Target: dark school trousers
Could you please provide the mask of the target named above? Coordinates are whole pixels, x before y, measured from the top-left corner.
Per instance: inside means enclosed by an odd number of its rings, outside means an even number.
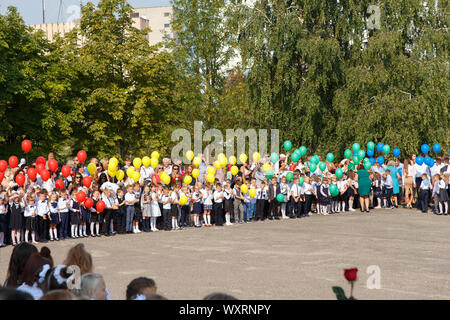
[[[104,222],[102,231],[105,235],[109,235],[110,233],[110,225],[112,217],[112,211],[114,211],[110,209],[106,209],[103,211],[104,215]]]
[[[422,183],[422,178],[420,177],[416,177],[415,180],[416,187],[417,193],[417,197],[416,206],[418,210],[423,210],[422,208],[421,193],[419,189],[420,187],[421,181]]]
[[[256,202],[256,211],[255,220],[263,220],[266,218],[265,205],[266,200],[262,199],[257,199]]]
[[[419,190],[419,194],[420,204],[421,209],[423,212],[427,212],[428,210],[429,195],[429,191],[427,190]]]
[[[164,230],[171,230],[172,228],[172,218],[171,209],[163,209],[163,213],[164,225]]]
[[[213,207],[215,220],[214,218],[216,227],[217,226],[223,226],[223,204],[222,202],[220,203],[214,203]]]
[[[62,239],[68,238],[69,236],[68,232],[69,218],[69,212],[60,212],[61,220],[61,222],[59,226],[59,237]]]
[[[277,199],[275,198],[271,200],[270,201],[269,215],[270,219],[277,218],[279,218],[280,214],[279,209],[279,204]]]
[[[49,222],[48,217],[46,214],[47,219],[45,219],[41,216],[37,216],[37,229],[38,233],[39,241],[47,241],[49,237],[48,232],[49,234]]]
[[[311,207],[313,195],[310,195],[306,194],[305,197],[305,203],[303,213],[305,215],[309,214],[311,210]]]
[[[123,208],[123,207],[119,209],[116,214],[117,230],[118,233],[125,233],[126,231],[126,208]]]

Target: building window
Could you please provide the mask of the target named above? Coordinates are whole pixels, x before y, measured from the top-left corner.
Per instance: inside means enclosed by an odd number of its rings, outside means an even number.
[[[165,12],[164,15],[164,17],[169,17],[170,15],[170,13],[169,12]]]
[[[139,16],[139,12],[134,12],[133,13],[132,12],[130,16],[132,17],[130,18],[138,18]]]
[[[165,29],[166,28],[169,28],[170,26],[170,24],[164,24]]]

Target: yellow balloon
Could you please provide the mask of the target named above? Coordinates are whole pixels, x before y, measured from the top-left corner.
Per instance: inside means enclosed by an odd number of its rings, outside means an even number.
[[[117,158],[114,157],[109,160],[109,165],[110,163],[112,167],[116,168],[118,166],[119,162]]]
[[[192,176],[196,179],[197,179],[200,173],[199,169],[193,169],[192,172]]]
[[[236,157],[234,156],[230,156],[229,158],[229,162],[231,165],[235,165],[237,161]]]
[[[169,176],[167,175],[168,176],[163,176],[165,177],[161,180],[165,183],[163,184],[169,185],[171,180]]]
[[[209,173],[208,173],[206,177],[206,180],[211,183],[214,183],[215,179],[215,176],[213,174]]]
[[[145,167],[149,167],[150,163],[151,165],[151,160],[148,156],[144,156],[142,159],[142,163]]]
[[[201,162],[201,161],[200,157],[194,157],[193,159],[193,163],[195,166],[199,166]]]
[[[133,175],[132,179],[137,183],[139,181],[140,177],[140,173],[136,171],[133,173]]]
[[[179,201],[180,205],[184,206],[185,205],[188,203],[188,198],[184,195],[180,197]]]
[[[245,163],[247,160],[248,159],[246,154],[241,154],[239,157],[239,158],[241,162],[241,163]]]
[[[150,163],[150,165],[153,167],[151,168],[156,168],[158,165],[158,159],[156,158],[151,158]]]
[[[190,150],[186,152],[186,157],[189,161],[193,161],[192,160],[194,157],[194,152]]]
[[[214,167],[211,167],[211,166],[207,168],[207,173],[210,174],[215,175],[216,171],[215,171]]]
[[[158,152],[157,151],[153,151],[151,155],[151,158],[159,159],[160,156]]]
[[[112,171],[108,169],[108,172],[109,176],[113,177],[118,173],[116,171]]]
[[[192,177],[188,175],[189,176],[185,176],[184,181],[185,184],[189,185],[192,181]]]
[[[221,159],[220,158],[219,162],[222,167],[225,167],[227,165],[227,161],[226,157]]]
[[[222,167],[220,162],[216,160],[214,163],[214,167],[217,169],[221,169],[221,167]]]
[[[248,186],[246,184],[242,184],[240,189],[242,193],[246,194],[248,191]]]
[[[116,174],[116,179],[117,177],[118,181],[120,181],[124,178],[125,174],[123,170],[118,170]]]
[[[250,197],[252,197],[252,198],[256,196],[256,189],[255,188],[251,188],[249,192]]]
[[[108,170],[112,172],[115,172],[117,169],[117,165],[116,165],[113,163],[109,162],[108,166]]]
[[[263,165],[263,169],[266,173],[267,172],[271,171],[271,165],[268,163],[267,163]]]
[[[92,176],[96,171],[97,169],[95,164],[93,163],[89,163],[88,167],[87,165],[88,171]]]
[[[233,165],[230,170],[232,174],[232,175],[236,175],[239,171],[238,167],[234,165]]]
[[[140,168],[142,164],[142,160],[138,157],[136,158],[134,158],[133,161],[133,166],[137,169],[139,169]]]
[[[226,161],[226,157],[225,154],[221,153],[217,156],[217,160],[220,162],[224,161],[222,160],[225,159]]]
[[[133,173],[135,172],[134,168],[131,167],[127,169],[126,172],[126,173],[128,177],[133,178]]]
[[[254,152],[252,156],[254,162],[256,162],[260,160],[260,156],[259,152]]]

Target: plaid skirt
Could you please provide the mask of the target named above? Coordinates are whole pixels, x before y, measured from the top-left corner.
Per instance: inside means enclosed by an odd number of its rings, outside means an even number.
[[[204,204],[204,208],[205,212],[207,210],[212,210],[213,205],[212,207],[212,205]]]

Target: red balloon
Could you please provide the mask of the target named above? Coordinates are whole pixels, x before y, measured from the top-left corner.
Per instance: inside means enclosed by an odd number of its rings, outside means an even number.
[[[105,209],[105,205],[104,201],[101,200],[97,202],[96,207],[97,212],[100,213]]]
[[[63,189],[65,186],[64,181],[60,179],[57,179],[55,182],[55,187],[58,189]]]
[[[41,173],[44,169],[45,171],[45,165],[41,163],[38,163],[36,166],[36,170],[41,176]]]
[[[36,165],[40,163],[44,165],[44,167],[46,163],[46,159],[42,156],[40,156],[36,159],[35,163],[36,161]]]
[[[80,191],[76,194],[76,198],[77,202],[82,203],[84,200],[85,202],[86,197],[86,193],[84,191]]]
[[[37,174],[37,170],[33,168],[29,168],[27,171],[27,174],[30,180],[34,181],[36,178]]]
[[[0,172],[0,183],[1,183],[4,177],[4,173],[2,172]]]
[[[15,156],[11,156],[8,161],[10,167],[13,168],[17,167],[17,166],[19,162],[18,158]]]
[[[23,186],[23,185],[25,182],[25,176],[21,173],[20,173],[16,176],[15,180],[16,182],[19,186]]]
[[[43,181],[47,181],[50,177],[50,172],[48,170],[44,169],[39,172],[39,173]]]
[[[49,168],[52,172],[56,172],[56,171],[58,168],[58,162],[56,160],[52,159],[51,158],[48,162],[48,166]]]
[[[87,157],[87,155],[85,151],[84,150],[80,150],[77,154],[77,156],[78,160],[82,163],[84,163]]]
[[[22,150],[26,153],[27,153],[31,150],[32,146],[32,144],[30,140],[24,140],[21,145],[22,146]]]
[[[87,176],[83,178],[82,181],[83,185],[87,188],[89,188],[91,185],[92,181],[90,177],[88,176]]]
[[[66,178],[71,174],[71,169],[68,165],[64,165],[61,170],[62,175]]]
[[[0,160],[0,172],[4,172],[7,168],[8,164],[5,160]]]
[[[84,202],[85,207],[88,209],[92,208],[92,207],[94,203],[92,199],[90,198],[86,198],[86,200]]]

